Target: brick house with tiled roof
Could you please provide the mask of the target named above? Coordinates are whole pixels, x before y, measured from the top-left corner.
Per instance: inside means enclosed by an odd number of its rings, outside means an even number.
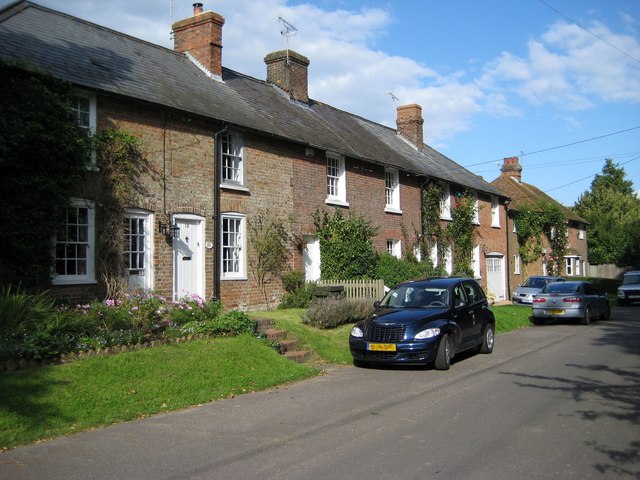
[[[567,221],[567,237],[568,243],[563,268],[560,274],[568,277],[584,275],[588,266],[587,243],[587,228],[588,222],[571,210],[558,202],[536,187],[522,181],[522,172],[523,168],[518,157],[504,158],[501,170],[501,175],[490,183],[511,198],[508,207],[508,219],[507,228],[509,236],[509,282],[512,288],[524,282],[527,276],[548,274],[546,253],[542,256],[540,260],[528,266],[525,273],[522,268],[518,253],[519,246],[515,232],[514,220],[518,212],[518,207],[524,204],[533,204],[542,201],[559,206]],[[545,245],[545,249],[549,249],[549,245]]]
[[[398,129],[392,129],[309,98],[307,90],[309,59],[295,52],[273,52],[265,57],[267,80],[260,80],[222,67],[222,30],[225,19],[215,12],[204,12],[201,4],[194,4],[194,16],[174,24],[174,51],[26,1],[19,1],[0,11],[0,57],[9,61],[21,61],[71,83],[77,90],[77,103],[88,130],[94,132],[114,128],[123,129],[142,139],[149,170],[138,179],[144,193],[125,213],[127,244],[136,246],[127,253],[130,285],[152,289],[174,298],[189,293],[220,298],[227,307],[254,308],[264,303],[249,264],[253,255],[246,226],[258,212],[269,210],[295,218],[293,228],[304,242],[293,253],[291,268],[303,269],[310,280],[318,277],[321,264],[311,213],[319,208],[339,208],[365,216],[378,230],[373,246],[399,256],[411,248],[418,238],[406,238],[405,232],[421,232],[421,191],[428,181],[443,185],[442,222],[449,222],[452,199],[462,190],[471,191],[479,202],[473,270],[499,300],[507,294],[505,271],[493,268],[506,257],[506,197],[500,190],[423,143],[422,109],[415,104],[398,107]],[[97,293],[96,246],[101,211],[90,190],[80,184],[73,194],[76,218],[87,218],[83,224],[67,225],[85,232],[84,258],[56,258],[57,264],[71,266],[69,270],[54,272],[52,290],[68,298],[91,297]],[[269,286],[269,302],[275,304],[283,290],[278,281]]]

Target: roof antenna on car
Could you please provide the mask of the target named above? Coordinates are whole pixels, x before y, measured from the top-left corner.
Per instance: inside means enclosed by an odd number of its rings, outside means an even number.
[[[278,19],[283,25],[283,29],[282,27],[281,34],[286,38],[287,52],[287,64],[289,64],[289,37],[297,35],[298,30],[293,25],[288,22],[281,16],[279,16]]]

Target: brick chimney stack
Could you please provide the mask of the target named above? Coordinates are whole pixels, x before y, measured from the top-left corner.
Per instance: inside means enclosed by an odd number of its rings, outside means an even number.
[[[424,120],[422,116],[422,106],[415,104],[408,105],[400,106],[397,109],[397,133],[418,148],[424,147],[423,126]]]
[[[309,59],[302,55],[290,50],[283,50],[270,53],[264,59],[267,66],[267,81],[276,85],[289,94],[292,99],[301,102],[308,103],[309,99],[308,92],[308,67],[310,63]]]
[[[519,183],[521,183],[521,173],[523,169],[519,162],[519,157],[514,157],[504,158],[503,162],[503,166],[501,168],[501,172],[505,175],[514,179]]]
[[[172,27],[174,38],[174,50],[181,53],[187,53],[194,57],[201,65],[214,75],[221,77],[222,73],[222,27],[226,20],[220,15],[211,11],[203,12],[203,3],[194,3],[194,16],[174,23]]]

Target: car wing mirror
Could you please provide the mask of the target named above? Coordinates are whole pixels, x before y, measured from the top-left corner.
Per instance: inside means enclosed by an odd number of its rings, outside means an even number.
[[[380,307],[381,303],[378,299],[377,301],[375,301],[373,305],[375,307],[373,308],[377,308]]]

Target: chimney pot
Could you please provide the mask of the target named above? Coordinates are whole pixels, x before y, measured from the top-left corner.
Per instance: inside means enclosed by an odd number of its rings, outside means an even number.
[[[519,162],[519,157],[515,156],[516,157],[508,157],[503,159],[503,165],[501,168],[501,172],[505,175],[514,178],[519,184],[521,181],[521,173],[523,169]]]
[[[202,14],[203,12],[203,4],[201,3],[194,3],[193,6],[193,14],[195,15]]]

